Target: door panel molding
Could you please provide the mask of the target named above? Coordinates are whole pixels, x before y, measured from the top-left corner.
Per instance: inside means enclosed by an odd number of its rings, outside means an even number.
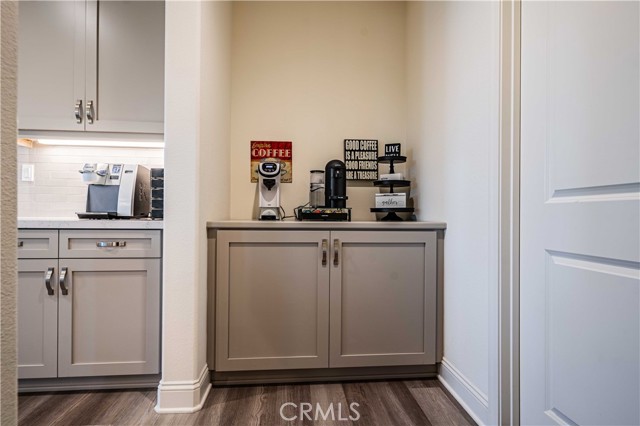
[[[624,277],[633,279],[640,280],[640,262],[626,261],[617,259],[605,258],[565,252],[559,252],[551,250],[546,250],[555,265],[561,265],[596,272]]]
[[[633,406],[640,398],[640,391],[637,386],[637,378],[640,371],[638,364],[640,357],[640,314],[638,308],[640,297],[640,274],[637,263],[630,268],[629,263],[568,253],[552,254],[547,251],[545,281],[545,383],[546,405],[544,412],[553,419],[563,419],[569,424],[634,424],[635,420],[625,407]],[[607,363],[605,368],[593,368],[608,359],[616,361]]]
[[[578,424],[570,419],[569,417],[564,414],[557,408],[553,408],[546,411],[545,410],[545,414],[554,422],[559,425],[565,425],[574,426]]]
[[[583,202],[616,201],[640,200],[640,182],[627,183],[612,185],[594,186],[577,188],[555,189],[546,203],[566,203]]]

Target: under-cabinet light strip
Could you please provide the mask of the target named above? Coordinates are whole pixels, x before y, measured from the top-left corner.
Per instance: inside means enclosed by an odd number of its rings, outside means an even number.
[[[37,143],[45,145],[79,146],[84,146],[93,147],[97,146],[104,147],[114,147],[147,148],[164,148],[164,142],[154,141],[142,141],[144,140],[137,141],[115,140],[116,141],[108,140],[86,140],[64,139],[37,139]]]

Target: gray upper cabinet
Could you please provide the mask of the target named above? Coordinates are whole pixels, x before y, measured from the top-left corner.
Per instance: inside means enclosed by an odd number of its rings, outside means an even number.
[[[89,115],[85,114],[87,130],[110,132],[163,133],[164,97],[164,3],[156,1],[87,1],[87,81],[86,98]]]
[[[34,130],[79,131],[84,130],[84,122],[76,119],[74,108],[77,102],[84,103],[85,81],[85,2],[67,1],[25,1],[19,3],[18,47],[18,128]],[[81,118],[82,110],[78,109]]]
[[[164,3],[159,1],[80,1],[37,1],[20,3],[19,50],[18,126],[22,133],[30,131],[76,131],[163,134],[164,105]]]

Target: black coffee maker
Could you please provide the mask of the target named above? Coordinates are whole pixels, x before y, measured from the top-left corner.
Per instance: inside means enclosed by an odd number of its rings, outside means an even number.
[[[325,207],[330,208],[346,208],[346,201],[348,198],[346,194],[346,166],[341,160],[332,160],[327,163],[325,167]]]

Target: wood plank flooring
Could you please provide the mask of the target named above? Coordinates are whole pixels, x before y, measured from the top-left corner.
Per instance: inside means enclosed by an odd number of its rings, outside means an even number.
[[[19,425],[26,426],[132,425],[272,426],[285,425],[312,425],[393,426],[400,425],[441,426],[450,425],[457,426],[476,425],[472,420],[436,379],[427,380],[354,382],[341,383],[214,387],[201,411],[191,414],[168,414],[160,415],[154,412],[156,400],[156,389],[124,391],[68,392],[42,394],[25,394],[19,396]],[[311,420],[299,412],[301,403],[312,403]],[[295,420],[287,421],[280,417],[280,407],[288,401],[297,404],[297,410],[291,405],[285,406],[283,413],[289,418],[296,416]],[[354,409],[359,413],[359,419],[353,420],[356,414],[348,408],[354,401],[360,405]],[[315,411],[317,403],[323,412]],[[329,411],[330,406],[334,407],[333,416]]]

